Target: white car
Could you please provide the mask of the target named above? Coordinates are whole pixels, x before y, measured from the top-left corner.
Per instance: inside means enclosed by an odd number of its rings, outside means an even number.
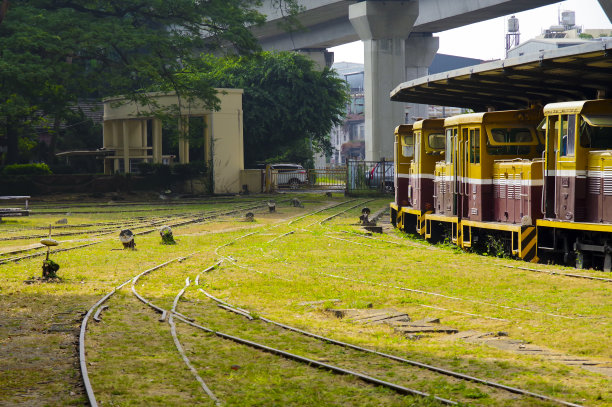
[[[293,189],[298,188],[302,184],[308,183],[307,171],[300,165],[296,164],[272,164],[271,169],[277,172],[276,177],[276,184],[279,186],[287,186]]]

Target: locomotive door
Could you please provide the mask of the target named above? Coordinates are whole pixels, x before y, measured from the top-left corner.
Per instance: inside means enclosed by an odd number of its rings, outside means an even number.
[[[576,115],[572,114],[570,115],[561,115],[557,132],[558,136],[557,142],[558,148],[557,150],[555,178],[555,212],[559,220],[575,220],[576,176],[575,144],[576,136]]]
[[[558,116],[550,116],[547,118],[546,131],[545,159],[543,175],[544,179],[544,183],[542,205],[542,211],[545,218],[551,219],[555,218],[555,174],[557,158],[558,140],[558,136],[557,132],[558,126]]]
[[[469,219],[469,198],[470,194],[469,187],[470,189],[469,176],[469,145],[468,147],[469,139],[469,128],[461,128],[461,135],[459,145],[459,152],[458,156],[462,158],[459,159],[459,171],[460,169],[459,180],[459,200],[460,204],[459,213],[461,214],[461,218]]]
[[[415,131],[414,136],[415,149],[414,150],[414,159],[413,163],[411,167],[411,183],[413,183],[412,200],[412,205],[414,209],[423,210],[421,202],[422,198],[422,185],[422,170],[420,162],[421,162],[422,146],[422,131]]]
[[[467,209],[469,212],[465,216],[473,220],[478,220],[482,212],[480,205],[479,193],[482,193],[480,182],[480,128],[471,128],[469,131],[469,139],[466,144],[468,147],[466,169],[467,169],[466,180],[467,185],[466,192]]]
[[[448,128],[446,131],[446,139],[444,165],[444,176],[441,181],[443,185],[438,185],[437,192],[443,206],[441,212],[450,215],[456,216],[458,213],[459,201],[458,203],[459,177],[459,172],[460,164],[458,163],[460,155],[458,149],[458,132],[457,128]]]

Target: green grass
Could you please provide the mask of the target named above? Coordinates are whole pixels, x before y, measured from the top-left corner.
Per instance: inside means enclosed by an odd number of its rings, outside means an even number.
[[[403,338],[386,325],[364,325],[333,318],[326,308],[392,308],[408,313],[414,321],[431,316],[463,331],[508,332],[511,338],[524,340],[565,354],[611,361],[609,339],[612,335],[610,287],[603,283],[499,267],[522,263],[461,252],[445,246],[434,247],[395,231],[380,237],[383,241],[340,232],[347,230],[356,231],[360,206],[320,226],[317,222],[358,202],[341,206],[287,225],[287,220],[344,198],[327,199],[321,195],[299,195],[306,208],[293,208],[282,201],[295,195],[275,196],[277,213],[255,210],[255,222],[243,222],[243,212],[212,221],[173,228],[177,245],[162,245],[158,232],[136,237],[137,251],[122,250],[117,237],[122,223],[138,217],[155,218],[178,213],[194,214],[236,207],[237,202],[203,202],[183,207],[112,204],[112,213],[76,208],[68,215],[42,214],[0,224],[2,236],[29,236],[45,232],[31,228],[46,226],[65,216],[70,223],[116,223],[116,232],[102,237],[99,245],[51,255],[60,266],[61,282],[24,284],[24,280],[41,274],[42,257],[0,265],[0,357],[4,362],[0,374],[0,400],[41,405],[83,405],[84,398],[77,366],[76,334],[84,312],[118,284],[161,262],[198,252],[182,262],[174,262],[139,279],[137,291],[158,306],[170,309],[177,293],[200,272],[223,257],[234,259],[199,277],[202,288],[217,297],[259,315],[337,339],[586,405],[612,405],[611,378],[534,356],[520,355],[479,344],[448,340],[445,334],[429,334],[416,341]],[[168,323],[159,323],[157,314],[134,298],[128,285],[110,299],[99,323],[90,322],[87,337],[88,368],[96,396],[103,405],[213,405],[185,366],[173,343]],[[177,321],[178,335],[189,359],[205,382],[226,405],[419,405],[439,405],[435,401],[397,394],[392,391],[281,358],[204,333]],[[205,326],[305,356],[471,405],[506,406],[551,405],[531,398],[520,397],[325,343],[221,310],[194,287],[189,287],[177,309]],[[0,249],[38,242],[39,238],[0,241]],[[97,226],[85,226],[79,239],[91,238]],[[388,205],[387,199],[366,203],[374,211]],[[60,247],[70,247],[75,236],[63,237]],[[49,332],[58,323],[72,332]],[[311,301],[323,301],[316,305],[299,305]]]

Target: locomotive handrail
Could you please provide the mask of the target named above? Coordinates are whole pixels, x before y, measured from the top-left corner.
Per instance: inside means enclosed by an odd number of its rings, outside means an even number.
[[[542,154],[542,163],[543,185],[542,192],[541,207],[541,211],[543,216],[546,217],[545,209],[546,189],[546,168],[545,151],[543,151]]]
[[[469,196],[469,188],[466,179],[468,179],[469,159],[468,141],[467,139],[464,143],[464,165],[463,190],[465,196]]]

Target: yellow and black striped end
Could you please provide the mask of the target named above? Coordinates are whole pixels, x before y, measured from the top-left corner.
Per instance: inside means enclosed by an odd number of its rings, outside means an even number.
[[[526,226],[521,229],[519,239],[520,243],[519,254],[520,258],[528,262],[535,262],[539,261],[536,255],[537,245],[537,231],[535,226]]]

